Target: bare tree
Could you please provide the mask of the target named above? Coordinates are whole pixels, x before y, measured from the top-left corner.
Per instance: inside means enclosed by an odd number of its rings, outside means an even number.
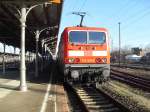
[[[131,47],[126,45],[127,46],[122,47],[121,50],[121,55],[120,53],[121,57],[121,63],[125,63],[125,56],[131,54]],[[114,49],[111,53],[111,62],[114,63],[120,62],[119,61],[119,52],[118,48],[114,48]]]

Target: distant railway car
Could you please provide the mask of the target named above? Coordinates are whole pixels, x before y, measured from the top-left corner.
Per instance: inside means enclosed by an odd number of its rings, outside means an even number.
[[[106,81],[109,79],[110,73],[110,51],[109,42],[108,33],[107,29],[103,28],[85,27],[69,27],[65,28],[61,36],[60,42],[59,45],[59,49],[57,59],[58,59],[59,67],[61,71],[64,75],[66,81],[73,81],[90,82],[99,82]]]

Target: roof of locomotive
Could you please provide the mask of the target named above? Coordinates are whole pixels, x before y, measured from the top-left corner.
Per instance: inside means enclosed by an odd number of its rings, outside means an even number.
[[[73,30],[94,30],[107,31],[107,29],[105,28],[93,27],[84,27],[75,26],[71,27],[67,27],[63,30],[68,30],[66,31]]]

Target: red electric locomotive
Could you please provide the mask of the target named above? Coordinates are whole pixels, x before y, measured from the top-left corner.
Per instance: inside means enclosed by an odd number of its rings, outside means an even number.
[[[76,26],[78,27],[69,27],[65,28],[61,36],[60,42],[59,45],[58,55],[57,60],[58,58],[59,67],[62,73],[64,74],[65,80],[70,81],[74,80],[78,80],[82,82],[100,82],[108,80],[110,75],[110,51],[108,33],[107,29],[103,28],[85,27],[80,27]]]

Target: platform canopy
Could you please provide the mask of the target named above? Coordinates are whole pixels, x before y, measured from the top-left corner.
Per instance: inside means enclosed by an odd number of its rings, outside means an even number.
[[[59,28],[61,14],[62,6],[62,0],[0,0],[0,42],[4,43],[4,42],[8,45],[12,45],[12,46],[20,48],[21,31],[20,22],[20,16],[19,11],[20,11],[23,4],[24,4],[28,11],[29,9],[30,8],[36,6],[35,8],[34,8],[28,13],[26,23],[26,38],[25,36],[26,44],[26,51],[30,51],[35,52],[36,47],[35,41],[36,43],[35,34],[36,30],[42,31],[39,38],[39,52],[41,52],[42,47],[43,43],[47,45],[52,53],[55,53],[57,41],[57,37]]]

